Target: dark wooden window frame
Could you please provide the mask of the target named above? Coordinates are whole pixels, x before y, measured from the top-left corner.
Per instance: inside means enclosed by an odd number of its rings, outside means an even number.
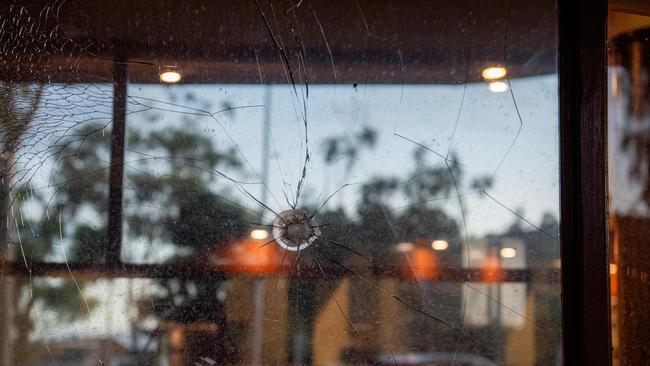
[[[609,260],[607,240],[607,147],[606,108],[607,104],[606,51],[607,0],[559,0],[559,61],[560,128],[561,226],[563,361],[565,365],[611,365],[611,338],[609,272]]]

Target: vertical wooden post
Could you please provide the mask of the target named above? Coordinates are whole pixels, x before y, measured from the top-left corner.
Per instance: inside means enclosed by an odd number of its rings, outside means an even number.
[[[607,2],[603,0],[559,0],[559,64],[560,120],[561,195],[562,308],[563,320],[563,365],[611,365],[611,345],[610,306],[607,234],[607,176],[606,113],[607,87],[606,80],[606,30]]]
[[[121,263],[120,255],[121,253],[123,209],[123,187],[124,165],[125,135],[126,113],[126,103],[128,76],[127,64],[120,61],[115,61],[113,71],[113,122],[111,138],[111,156],[109,182],[109,189],[107,239],[106,265],[110,269],[116,269]]]

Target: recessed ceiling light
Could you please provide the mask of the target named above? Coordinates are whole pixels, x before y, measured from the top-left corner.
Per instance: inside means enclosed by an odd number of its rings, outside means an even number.
[[[504,67],[494,66],[492,67],[488,67],[483,70],[481,74],[484,79],[487,80],[493,80],[500,79],[506,76],[507,72],[507,71]]]
[[[176,83],[180,81],[181,79],[181,74],[177,71],[167,70],[169,71],[165,71],[160,74],[160,80],[165,83]]]

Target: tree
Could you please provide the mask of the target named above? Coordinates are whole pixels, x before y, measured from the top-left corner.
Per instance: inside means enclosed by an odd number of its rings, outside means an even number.
[[[0,222],[4,223],[0,227],[0,254],[3,262],[13,259],[15,255],[11,249],[9,229],[14,227],[15,220],[10,214],[14,198],[19,194],[17,184],[22,183],[13,179],[16,172],[16,155],[19,151],[24,138],[27,132],[32,125],[41,100],[44,86],[40,85],[30,85],[7,83],[0,83],[0,139],[2,146],[0,157]],[[24,280],[11,279],[0,276],[3,280],[0,284],[0,328],[2,332],[0,339],[0,362],[9,363],[11,351],[9,351],[12,342],[9,331],[12,316],[19,324],[28,315],[19,311],[15,315],[12,310],[17,310],[17,298],[16,294],[21,292],[20,288],[24,285]],[[17,341],[26,341],[27,329],[24,333],[19,329],[17,336]],[[44,292],[38,287],[28,303],[33,303],[34,299]],[[31,306],[27,307],[31,310]]]
[[[354,324],[368,326],[386,319],[378,319],[378,297],[386,295],[366,282],[367,278],[377,284],[380,278],[377,273],[399,276],[394,270],[401,266],[408,266],[404,253],[399,252],[396,245],[401,242],[412,242],[417,247],[426,246],[429,250],[432,239],[445,238],[450,244],[449,250],[441,255],[440,266],[459,266],[462,240],[456,220],[450,217],[434,198],[455,194],[454,181],[461,182],[462,176],[460,165],[455,163],[431,165],[424,149],[416,149],[413,156],[414,170],[406,181],[389,175],[375,177],[363,183],[360,189],[360,199],[353,207],[355,211],[351,217],[342,206],[325,209],[317,214],[318,225],[322,225],[322,238],[314,244],[317,249],[307,249],[302,258],[315,258],[322,264],[328,264],[335,270],[341,271],[342,267],[352,269],[357,275],[351,276],[350,304],[344,315]],[[302,296],[289,296],[290,305],[293,298],[300,300],[299,311],[291,311],[292,317],[299,317],[290,324],[294,332],[312,331],[312,324],[316,315],[331,296],[338,283],[331,278],[343,278],[327,274],[326,286],[319,286],[313,281],[293,281],[289,291]],[[421,317],[415,312],[403,312],[409,329],[419,329],[404,335],[408,343],[423,351],[454,347],[457,334],[454,330]],[[357,157],[362,153],[361,148],[372,148],[376,133],[367,129],[351,138],[344,135],[325,139],[326,154],[324,158],[327,163],[334,164],[342,158],[346,159],[346,171],[352,169]],[[422,309],[433,309],[426,299],[430,291],[449,292],[454,290],[447,285],[411,282],[400,282],[394,295]],[[444,297],[437,303],[436,311],[442,309],[446,311],[443,316],[453,322],[460,307],[460,297]],[[351,349],[344,352],[354,358],[359,354],[372,354],[381,350],[380,345],[373,345],[371,333],[357,335],[366,340],[366,349]],[[405,208],[396,210],[392,202],[397,195],[404,200]],[[315,268],[314,260],[303,259],[302,262]],[[358,137],[365,135],[372,136],[371,141]],[[306,210],[314,213],[314,207]],[[306,355],[306,362],[311,358]]]
[[[245,215],[237,204],[223,199],[214,188],[218,183],[217,167],[226,167],[236,170],[240,165],[232,149],[218,150],[211,141],[194,128],[172,129],[160,126],[149,130],[129,128],[127,149],[134,154],[126,166],[125,227],[125,247],[127,255],[132,243],[144,240],[151,248],[166,242],[172,246],[168,261],[194,260],[206,253],[207,247],[224,244],[246,232]],[[108,192],[108,173],[110,129],[100,121],[90,121],[70,129],[56,144],[49,146],[47,154],[53,157],[49,190],[35,190],[28,183],[15,188],[12,193],[17,202],[42,212],[41,217],[21,217],[17,222],[17,235],[26,263],[56,257],[72,262],[87,262],[100,263],[105,259]],[[33,347],[43,347],[39,344],[28,347],[30,337],[39,327],[36,309],[56,312],[60,320],[65,322],[90,313],[96,300],[82,297],[86,281],[82,278],[63,282],[26,278],[16,280],[15,303],[8,306],[16,310],[15,321],[18,342],[24,346],[14,353],[14,364],[33,363],[39,352],[33,352]],[[153,316],[162,321],[190,323],[202,317],[218,323],[225,321],[216,295],[219,282],[203,279],[180,281],[159,281],[160,293],[153,300]],[[16,118],[16,111],[11,111],[3,121],[6,163],[12,161],[10,154],[17,153],[27,127],[31,117]],[[152,173],[152,167],[159,168],[159,161],[165,161],[166,174],[158,175]],[[137,152],[159,155],[161,159],[142,158]],[[194,121],[187,115],[182,120],[191,127]],[[3,172],[7,178],[12,170],[6,167]],[[40,90],[35,98],[40,98]]]

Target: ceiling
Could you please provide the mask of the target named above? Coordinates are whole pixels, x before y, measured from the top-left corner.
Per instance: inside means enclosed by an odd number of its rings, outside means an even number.
[[[500,0],[468,1],[415,1],[403,2],[380,0],[338,1],[320,2],[305,0],[295,4],[285,1],[205,1],[83,0],[53,1],[35,0],[26,5],[19,1],[10,7],[0,10],[0,47],[0,77],[3,81],[94,82],[111,81],[114,62],[129,64],[129,81],[139,83],[159,83],[159,71],[167,65],[178,67],[188,83],[382,83],[422,83],[451,84],[480,80],[480,70],[489,65],[505,65],[511,78],[552,73],[556,67],[556,9],[554,1],[542,0],[515,2]]]

